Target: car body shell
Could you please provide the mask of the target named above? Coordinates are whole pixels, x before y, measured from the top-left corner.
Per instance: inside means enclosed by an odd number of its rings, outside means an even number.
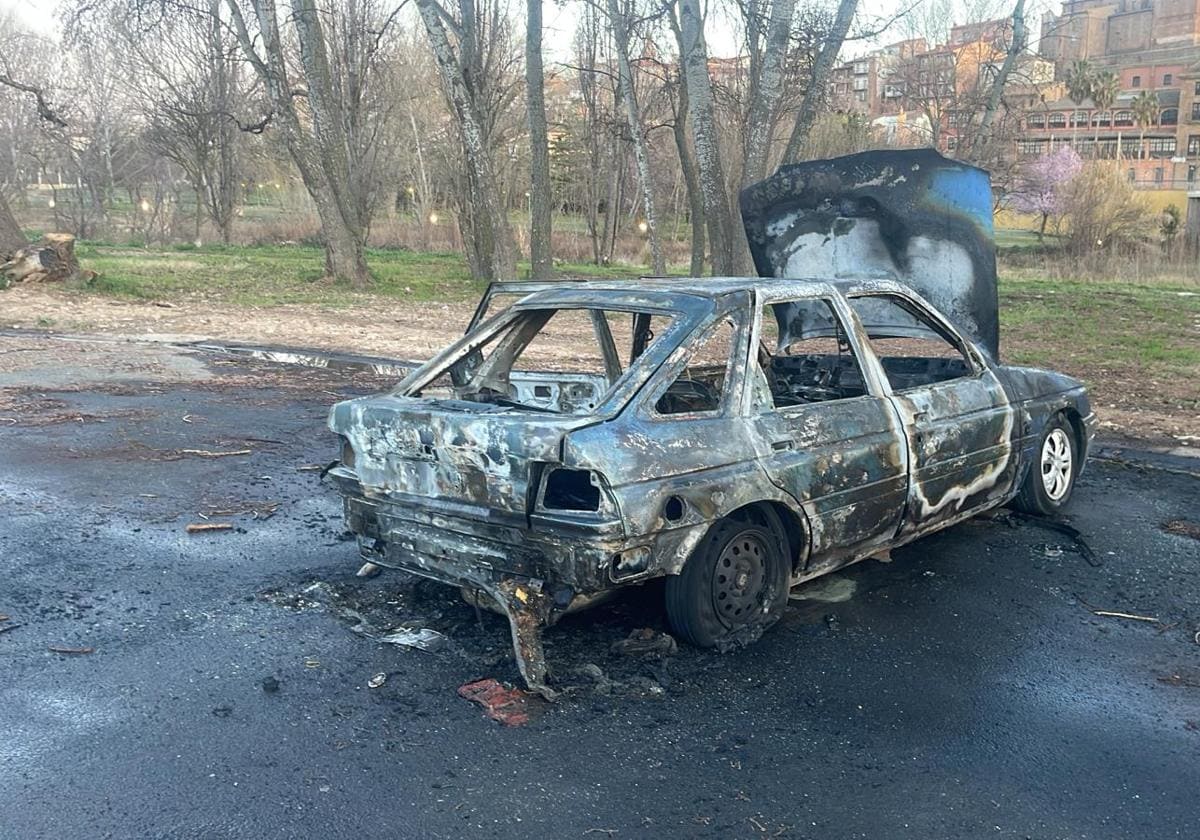
[[[358,535],[364,559],[486,594],[509,616],[521,671],[533,687],[544,687],[545,668],[537,632],[568,610],[619,587],[679,572],[713,524],[752,505],[767,511],[787,537],[793,584],[886,551],[1012,499],[1038,455],[1036,448],[1045,426],[1060,414],[1069,419],[1081,465],[1094,432],[1094,419],[1083,384],[1057,372],[1000,364],[904,284],[884,279],[843,280],[754,278],[567,283],[543,287],[483,322],[401,383],[393,393],[340,403],[331,410],[329,427],[343,438],[344,460],[330,472],[345,499],[348,527]],[[597,405],[585,411],[549,413],[417,397],[430,376],[474,352],[473,339],[525,310],[582,307],[660,311],[672,315],[671,326]],[[863,395],[778,409],[770,402],[756,356],[765,306],[798,299],[824,299],[835,311],[861,367]],[[959,346],[969,365],[969,375],[894,392],[850,299],[883,294],[914,306]],[[708,329],[727,321],[734,323],[732,355],[720,410],[664,415],[654,409]],[[556,468],[588,473],[600,499],[594,510],[560,510],[546,504],[546,477]]]

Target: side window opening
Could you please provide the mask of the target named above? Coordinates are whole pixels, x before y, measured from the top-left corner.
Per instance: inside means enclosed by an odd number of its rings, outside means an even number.
[[[846,336],[841,322],[828,300],[802,299],[767,305],[762,311],[759,360],[768,383],[774,405],[778,408],[859,397],[867,393],[861,366]]]
[[[580,307],[555,309],[530,309],[521,312],[480,346],[413,394],[419,396],[445,396],[473,402],[498,404],[513,408],[560,413],[586,413],[600,404],[628,369],[634,312]],[[652,315],[649,321],[655,325],[655,335],[665,332],[672,320],[670,316]]]
[[[719,322],[695,344],[684,369],[655,403],[655,412],[664,415],[719,411],[727,388],[736,326],[731,319],[727,318]]]
[[[869,295],[849,298],[849,302],[862,322],[872,348],[879,359],[893,390],[901,391],[972,375],[974,370],[969,358],[956,339],[902,298],[891,295]]]

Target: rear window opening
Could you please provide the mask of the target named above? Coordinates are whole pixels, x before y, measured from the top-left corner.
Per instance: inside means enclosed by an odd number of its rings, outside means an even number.
[[[671,325],[672,317],[651,312],[581,307],[573,308],[524,310],[484,342],[478,349],[459,360],[413,395],[498,405],[513,409],[568,414],[592,413],[607,397],[633,363]]]

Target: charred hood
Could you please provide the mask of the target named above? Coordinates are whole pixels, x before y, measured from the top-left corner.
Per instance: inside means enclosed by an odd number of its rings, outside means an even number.
[[[998,359],[998,298],[992,220],[992,192],[987,171],[945,158],[932,149],[875,151],[781,167],[773,176],[744,189],[740,195],[742,217],[757,272],[762,276],[856,278],[887,275],[910,285]]]

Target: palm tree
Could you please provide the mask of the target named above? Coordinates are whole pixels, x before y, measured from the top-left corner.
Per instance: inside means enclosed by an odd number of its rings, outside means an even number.
[[[1156,92],[1149,90],[1143,90],[1132,100],[1130,108],[1134,119],[1140,130],[1139,134],[1138,159],[1144,157],[1144,137],[1147,126],[1152,126],[1157,123],[1159,115],[1159,102]]]
[[[1092,99],[1101,116],[1106,111],[1111,110],[1120,92],[1120,79],[1110,71],[1106,70],[1097,74],[1093,79]],[[1098,116],[1095,128],[1094,146],[1093,153],[1094,157],[1099,157],[1099,147],[1100,119]]]
[[[1089,61],[1078,59],[1073,62],[1067,72],[1065,79],[1068,97],[1075,106],[1076,110],[1072,115],[1072,145],[1076,146],[1077,130],[1077,110],[1081,104],[1092,96],[1095,72]]]

